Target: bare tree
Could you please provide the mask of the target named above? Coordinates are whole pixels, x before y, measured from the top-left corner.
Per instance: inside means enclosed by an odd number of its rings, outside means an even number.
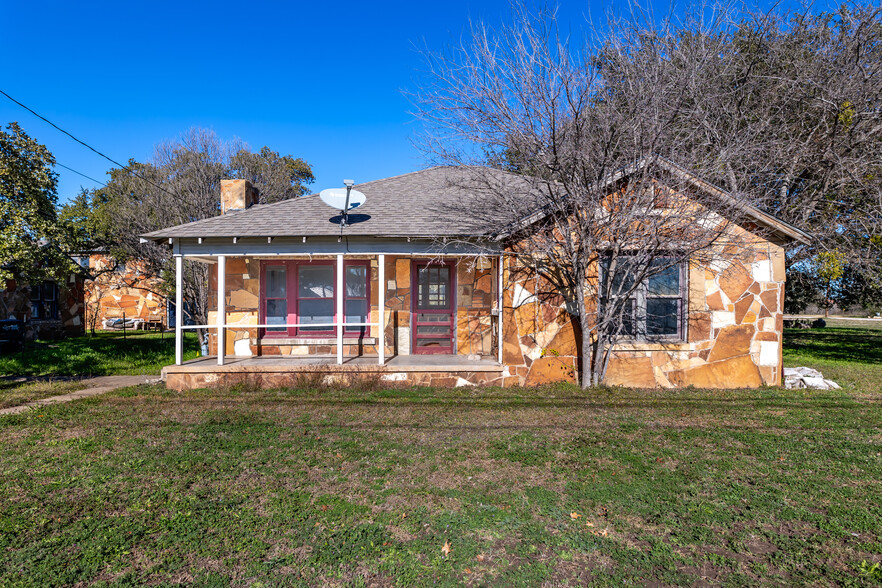
[[[843,257],[851,269],[878,284],[882,268],[882,150],[882,9],[877,2],[850,2],[831,12],[816,12],[810,4],[793,11],[734,11],[727,25],[699,32],[680,27],[677,35],[657,35],[660,52],[629,36],[622,37],[630,49],[627,60],[620,59],[621,52],[614,50],[610,59],[600,54],[605,80],[620,100],[632,102],[636,95],[629,91],[636,69],[652,67],[657,84],[681,78],[691,69],[697,73],[684,88],[686,102],[671,102],[666,112],[684,107],[690,116],[676,118],[677,136],[689,142],[680,148],[692,152],[688,160],[700,175],[733,192],[746,192],[752,202],[790,223],[809,229],[816,238],[811,246],[790,250],[791,261],[816,265],[827,251]],[[705,65],[699,73],[682,55],[711,44],[720,49],[713,53],[704,52]]]
[[[129,162],[128,169],[110,170],[111,180],[106,187],[76,202],[76,211],[66,211],[68,216],[86,221],[78,224],[91,227],[82,239],[107,248],[110,255],[120,264],[132,259],[142,260],[145,276],[165,278],[165,296],[174,294],[173,263],[167,247],[153,242],[141,243],[138,236],[159,229],[220,215],[220,183],[223,178],[248,178],[258,189],[264,203],[303,195],[313,178],[309,165],[301,159],[281,155],[265,147],[255,154],[240,140],[223,141],[213,131],[194,128],[177,140],[157,146],[151,163]],[[208,266],[200,263],[185,263],[183,284],[187,315],[202,325],[207,322],[209,291]]]
[[[701,20],[707,12],[699,9],[696,17],[657,25],[636,10],[623,19],[611,19],[602,30],[576,40],[561,34],[554,12],[533,13],[517,7],[512,24],[493,30],[476,25],[465,43],[440,55],[429,55],[428,81],[413,95],[418,115],[428,130],[423,147],[434,161],[468,167],[472,198],[457,203],[458,212],[495,231],[507,242],[512,261],[511,277],[535,276],[537,295],[560,302],[582,329],[582,386],[601,383],[614,345],[624,337],[665,338],[671,329],[664,311],[655,316],[646,303],[635,303],[647,289],[662,292],[671,273],[684,266],[704,266],[749,256],[756,243],[739,230],[749,206],[738,187],[729,193],[699,182],[682,168],[704,170],[712,165],[703,149],[704,128],[687,123],[721,97],[707,93],[703,79],[731,65],[716,58],[726,47],[727,11],[716,11],[709,20]],[[686,35],[692,42],[678,42]]]

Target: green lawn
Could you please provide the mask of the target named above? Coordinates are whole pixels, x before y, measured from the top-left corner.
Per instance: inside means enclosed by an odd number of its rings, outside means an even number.
[[[836,585],[869,586],[882,584],[882,448],[882,412],[877,347],[853,340],[854,356],[816,360],[828,344],[814,332],[788,333],[787,362],[853,374],[841,391],[683,391],[579,390],[569,385],[536,389],[383,389],[368,381],[344,390],[227,390],[172,393],[159,386],[144,386],[0,420],[0,585],[327,585]]]
[[[129,332],[124,339],[121,332],[99,332],[92,336],[73,337],[56,341],[39,341],[22,352],[8,355],[0,355],[0,376],[12,375],[19,376],[68,376],[85,377],[111,375],[128,375],[159,374],[162,367],[174,362],[174,334]],[[198,357],[198,344],[196,334],[188,331],[185,338],[185,360]]]
[[[789,367],[806,366],[813,367],[849,390],[858,393],[864,391],[874,394],[882,392],[882,330],[875,329],[827,327],[823,329],[785,329],[784,364]]]

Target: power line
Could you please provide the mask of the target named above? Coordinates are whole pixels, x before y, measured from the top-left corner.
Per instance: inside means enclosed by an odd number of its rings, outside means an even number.
[[[174,197],[179,198],[179,196],[171,192],[140,174],[128,166],[122,164],[101,152],[91,146],[36,112],[32,109],[17,100],[1,89],[0,93],[16,104],[23,108],[64,134],[115,165],[155,187]]]
[[[55,165],[59,166],[94,182],[104,187],[108,187],[106,184],[78,171],[63,164],[56,162]]]

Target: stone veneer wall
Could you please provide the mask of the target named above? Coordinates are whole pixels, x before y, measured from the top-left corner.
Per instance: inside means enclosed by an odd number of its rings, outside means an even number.
[[[765,241],[749,252],[721,253],[708,269],[693,265],[688,270],[687,334],[685,342],[619,344],[613,353],[606,378],[608,384],[635,387],[671,387],[692,385],[711,388],[748,387],[779,384],[781,373],[781,341],[783,326],[784,254],[782,246]],[[532,277],[515,282],[503,292],[503,371],[494,383],[508,385],[534,385],[558,381],[574,381],[581,367],[579,357],[581,334],[577,323],[568,313],[564,297],[536,295],[549,290]],[[247,327],[258,322],[260,260],[230,257],[227,261],[227,331],[226,352],[231,355],[332,355],[336,351],[333,344],[298,345],[268,342],[258,346],[257,329]],[[457,352],[461,355],[496,356],[496,324],[490,312],[495,305],[495,266],[465,257],[457,262]],[[386,356],[410,354],[411,280],[411,257],[386,256]],[[375,258],[371,262],[371,322],[377,321],[378,278]],[[374,344],[346,344],[345,355],[377,355]],[[211,352],[215,352],[214,332],[210,332]],[[212,290],[216,293],[216,274],[212,272]],[[216,321],[215,311],[209,313],[210,325]],[[377,329],[372,327],[369,336],[377,337]],[[216,300],[210,300],[210,308],[216,308]],[[742,230],[743,239],[751,236]]]
[[[59,316],[61,323],[61,328],[65,335],[79,335],[84,333],[85,291],[85,282],[81,274],[70,274],[66,282],[59,285]]]
[[[504,384],[536,385],[560,381],[575,381],[579,364],[580,332],[577,321],[567,313],[566,299],[559,295],[544,296],[539,294],[551,290],[537,277],[511,281],[508,266],[504,283],[510,285],[503,291],[503,363],[506,368]]]
[[[337,347],[332,344],[293,344],[257,339],[257,329],[247,326],[259,324],[260,258],[228,257],[226,261],[226,299],[227,317],[226,354],[239,356],[258,355],[334,355]],[[467,258],[457,260],[457,353],[469,355],[494,356],[496,347],[491,309],[495,299],[494,268],[491,262]],[[385,255],[386,302],[386,356],[411,354],[411,257]],[[378,262],[375,256],[367,257],[347,256],[347,260],[366,260],[370,262],[370,322],[378,322]],[[378,335],[378,327],[370,327],[368,342],[345,344],[344,356],[377,356],[377,348],[374,342]],[[210,273],[209,324],[216,324],[217,265],[212,265]],[[209,353],[216,353],[216,332],[210,330]],[[316,256],[312,259],[335,259]]]
[[[161,278],[149,277],[144,270],[143,262],[131,261],[117,271],[113,269],[116,263],[111,257],[99,254],[92,254],[89,261],[91,270],[98,275],[96,279],[86,282],[85,302],[86,308],[85,318],[88,328],[92,322],[96,329],[101,329],[106,319],[123,318],[139,319],[160,322],[166,327],[166,297],[160,294],[164,282]]]
[[[782,363],[783,303],[785,274],[784,250],[780,245],[764,241],[742,252],[722,250],[708,269],[693,265],[688,272],[687,338],[683,343],[619,343],[613,352],[606,375],[607,384],[631,387],[676,387],[692,385],[709,388],[753,387],[780,384]],[[578,325],[569,315],[562,297],[540,300],[534,293],[548,290],[537,286],[535,278],[515,282],[505,291],[503,334],[504,361],[510,376],[527,385],[575,379],[579,368],[580,335]],[[736,229],[746,243],[757,240],[742,229]]]
[[[497,331],[492,313],[496,299],[495,264],[489,258],[459,258],[457,262],[457,353],[461,355],[481,356],[497,356]]]
[[[689,274],[689,301],[687,342],[683,344],[623,347],[611,361],[606,380],[611,384],[638,386],[730,388],[780,384],[782,369],[783,302],[785,275],[784,250],[778,244],[767,243],[764,252],[757,250],[740,259],[720,260],[708,268],[691,267]]]
[[[84,280],[79,274],[70,274],[65,283],[59,283],[58,301],[59,319],[31,319],[30,285],[20,284],[15,280],[6,280],[5,289],[0,291],[0,319],[14,318],[25,322],[24,333],[25,340],[42,339],[52,339],[67,335],[78,335],[84,333]]]

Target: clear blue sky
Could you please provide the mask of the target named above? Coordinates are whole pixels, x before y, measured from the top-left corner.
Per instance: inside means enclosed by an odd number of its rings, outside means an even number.
[[[426,164],[410,141],[416,131],[403,90],[414,87],[422,64],[418,46],[438,50],[459,40],[471,19],[497,24],[509,14],[509,0],[449,0],[445,2],[114,2],[35,2],[31,0],[4,0],[0,5],[0,54],[4,55],[0,88],[55,123],[116,160],[148,161],[156,144],[176,137],[193,125],[214,129],[224,139],[239,137],[256,150],[264,146],[308,160],[317,175],[313,189],[340,186],[344,177],[363,182],[419,169]],[[59,162],[103,182],[110,164],[0,95],[0,125],[17,120],[29,134],[49,147]],[[562,20],[574,29],[583,25],[588,14],[599,20],[611,1],[562,2]],[[95,183],[64,169],[57,168],[62,202]]]

